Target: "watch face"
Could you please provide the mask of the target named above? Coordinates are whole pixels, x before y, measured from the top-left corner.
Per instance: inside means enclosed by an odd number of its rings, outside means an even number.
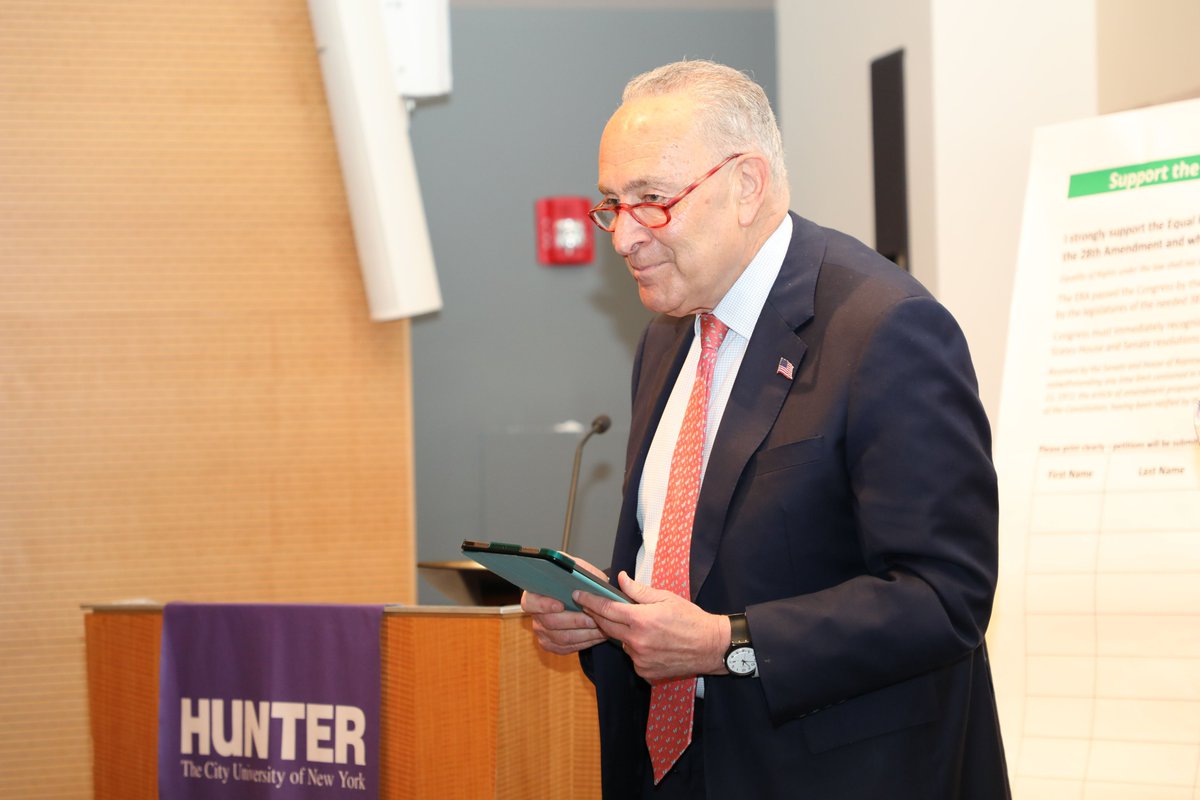
[[[756,670],[756,661],[754,649],[748,646],[735,648],[728,654],[725,661],[727,668],[732,674],[740,676],[752,675]]]

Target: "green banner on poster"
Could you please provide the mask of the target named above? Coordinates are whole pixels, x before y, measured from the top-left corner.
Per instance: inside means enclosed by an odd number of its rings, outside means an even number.
[[[1068,198],[1122,191],[1200,178],[1200,154],[1186,157],[1115,167],[1107,169],[1070,175]]]

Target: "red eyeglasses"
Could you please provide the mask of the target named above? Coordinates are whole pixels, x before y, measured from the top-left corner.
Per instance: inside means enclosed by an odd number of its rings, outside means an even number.
[[[610,198],[603,200],[588,212],[591,219],[599,228],[607,232],[614,232],[619,212],[626,211],[642,226],[653,229],[666,226],[671,220],[670,209],[724,166],[745,153],[736,153],[729,156],[665,203],[655,203],[645,202],[632,204],[622,203]]]

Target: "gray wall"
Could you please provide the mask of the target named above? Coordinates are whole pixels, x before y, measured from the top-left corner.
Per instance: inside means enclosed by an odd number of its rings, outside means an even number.
[[[575,419],[586,426],[600,412],[612,416],[613,429],[586,444],[574,517],[571,551],[606,567],[615,528],[629,419],[629,375],[634,346],[649,315],[640,305],[633,283],[604,233],[597,238],[597,260],[586,266],[549,268],[536,263],[533,211],[536,198],[555,195],[596,196],[596,156],[600,130],[618,104],[623,83],[638,72],[678,58],[712,58],[752,72],[773,99],[776,95],[775,19],[773,11],[451,8],[454,91],[448,98],[422,103],[413,114],[411,134],[444,301],[443,311],[414,319],[412,329],[418,561],[457,559],[464,537],[557,547],[561,540],[572,461],[580,434],[554,432],[555,425]],[[446,599],[422,580],[418,590],[421,603],[443,603]]]

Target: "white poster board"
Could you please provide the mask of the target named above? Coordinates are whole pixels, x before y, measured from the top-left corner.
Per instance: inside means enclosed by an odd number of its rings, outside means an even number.
[[[995,454],[1001,482],[1001,580],[989,639],[1015,797],[1092,800],[1199,800],[1200,790],[1200,379],[1200,101],[1190,101],[1043,128],[1035,136],[1015,286]]]

